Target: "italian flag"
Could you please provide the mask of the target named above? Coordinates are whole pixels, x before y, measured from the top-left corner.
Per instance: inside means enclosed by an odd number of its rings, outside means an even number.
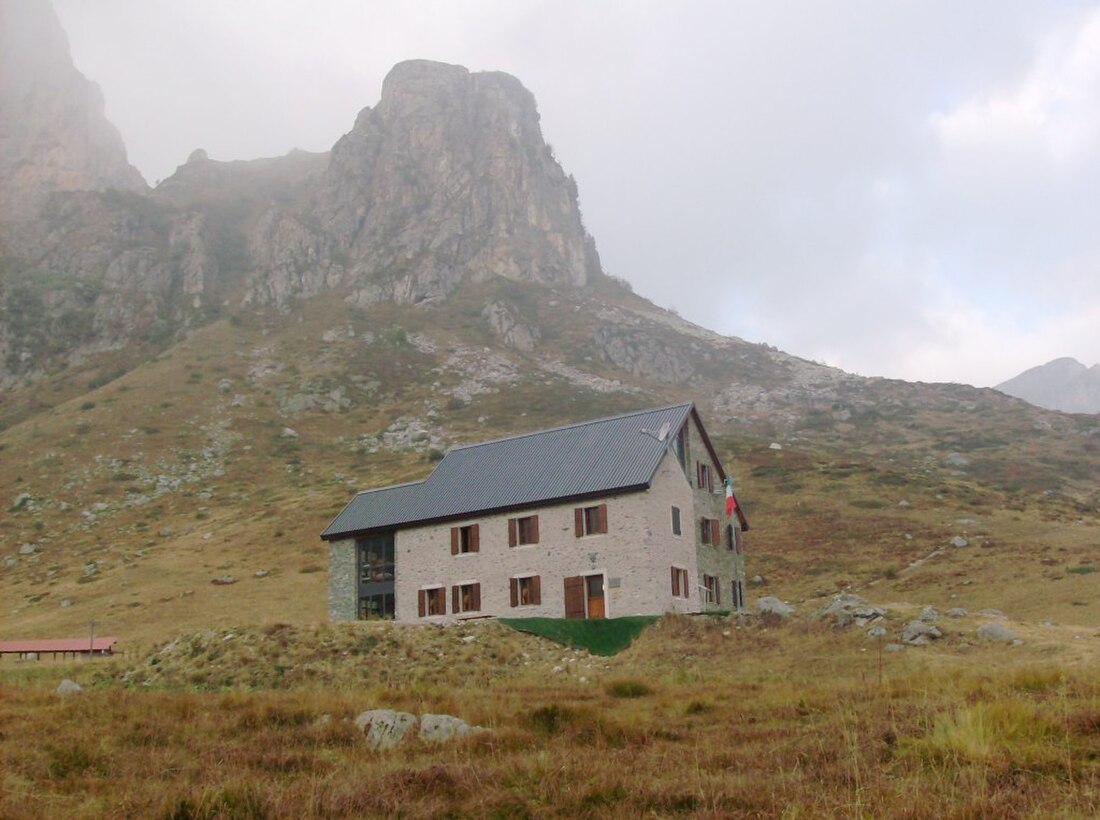
[[[725,480],[725,494],[726,498],[725,507],[727,518],[731,517],[733,510],[737,508],[737,503],[733,493],[731,480],[728,476]]]

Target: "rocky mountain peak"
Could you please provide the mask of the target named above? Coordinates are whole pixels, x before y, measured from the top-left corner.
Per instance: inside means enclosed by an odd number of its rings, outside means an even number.
[[[500,73],[472,73],[463,67],[422,60],[400,63],[386,77],[378,105],[361,111],[352,130],[335,144],[309,219],[295,213],[270,214],[260,241],[253,244],[260,256],[260,279],[254,292],[258,300],[280,303],[292,296],[312,294],[327,286],[346,286],[355,302],[366,304],[386,299],[414,303],[446,296],[460,280],[482,281],[495,276],[554,285],[582,285],[600,269],[598,257],[581,221],[575,183],[561,169],[542,137],[535,100],[516,78]]]
[[[68,40],[53,9],[46,0],[0,0],[0,187],[4,222],[19,222],[32,218],[49,194],[59,191],[119,189],[129,192],[147,189],[141,174],[127,162],[125,148],[117,129],[104,117],[104,100],[98,86],[84,77],[72,64]]]
[[[1037,367],[1033,367],[995,387],[1000,391],[1044,408],[1077,413],[1100,413],[1100,364],[1089,367],[1070,357],[1062,357]]]

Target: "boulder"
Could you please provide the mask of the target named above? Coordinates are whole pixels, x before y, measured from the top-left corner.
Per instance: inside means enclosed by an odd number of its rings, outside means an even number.
[[[933,606],[924,606],[918,618],[919,620],[928,623],[936,622],[940,617],[938,612]]]
[[[481,727],[470,727],[464,720],[450,715],[440,714],[425,714],[420,717],[419,738],[426,742],[442,742],[465,736],[472,733],[484,731]]]
[[[79,684],[67,678],[61,681],[61,682],[54,692],[62,696],[66,696],[82,692],[83,690]]]
[[[844,627],[854,623],[857,627],[863,628],[885,617],[885,609],[868,604],[866,600],[859,596],[851,593],[841,593],[819,612],[820,617],[832,618],[836,627]]]
[[[777,615],[784,618],[789,616],[795,612],[795,608],[788,604],[773,596],[765,596],[757,600],[756,605],[756,610],[758,614],[768,614]]]
[[[36,543],[25,543],[20,546],[19,551],[19,555],[31,555],[39,552],[39,545]]]
[[[964,548],[969,546],[969,541],[965,538],[961,536],[955,536],[950,542],[953,547],[960,548]]]
[[[368,745],[377,750],[390,749],[397,745],[418,722],[418,718],[413,714],[386,709],[367,710],[357,716],[354,722],[356,727],[365,734]]]
[[[964,608],[958,607],[954,607],[946,610],[946,616],[954,618],[965,617],[968,615],[968,611]]]
[[[937,627],[924,621],[915,619],[908,622],[903,628],[900,636],[902,641],[907,644],[914,645],[924,645],[930,640],[934,640],[943,636]]]
[[[231,575],[222,575],[211,580],[211,584],[216,585],[231,585],[237,583],[237,579]]]
[[[985,623],[977,629],[977,635],[987,641],[999,643],[1011,643],[1016,640],[1016,636],[1008,627],[998,622]]]

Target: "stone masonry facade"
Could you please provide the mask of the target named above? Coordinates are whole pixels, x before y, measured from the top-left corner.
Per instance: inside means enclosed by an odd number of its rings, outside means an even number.
[[[565,578],[602,575],[605,617],[733,608],[732,584],[744,577],[742,555],[726,547],[725,497],[716,468],[693,421],[688,420],[684,468],[671,448],[665,454],[648,489],[460,520],[399,529],[395,537],[395,580],[396,620],[407,622],[438,623],[469,617],[565,617]],[[357,618],[358,596],[355,538],[330,542],[329,617],[336,622]],[[607,533],[575,535],[575,509],[606,504]],[[509,547],[509,519],[538,514],[538,543]],[[538,577],[540,602],[511,606],[512,579]],[[452,588],[478,583],[480,607],[474,612],[454,613]],[[476,524],[478,528],[478,550],[452,555],[451,529]],[[443,588],[444,613],[436,615],[419,615],[420,591]],[[701,518],[717,519],[722,537],[717,545],[703,543]],[[720,586],[719,601],[705,602],[704,575],[717,576]],[[697,488],[698,461],[710,464],[714,489]],[[673,567],[683,571],[678,593],[674,595]],[[679,509],[680,535],[673,533],[673,506]]]

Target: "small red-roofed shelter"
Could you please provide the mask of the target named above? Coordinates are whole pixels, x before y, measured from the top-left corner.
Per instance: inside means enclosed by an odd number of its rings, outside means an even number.
[[[0,641],[0,656],[17,653],[22,659],[33,655],[40,658],[47,653],[56,658],[56,654],[69,655],[108,655],[113,653],[113,645],[119,640],[115,637],[98,637],[94,638],[43,639]]]

